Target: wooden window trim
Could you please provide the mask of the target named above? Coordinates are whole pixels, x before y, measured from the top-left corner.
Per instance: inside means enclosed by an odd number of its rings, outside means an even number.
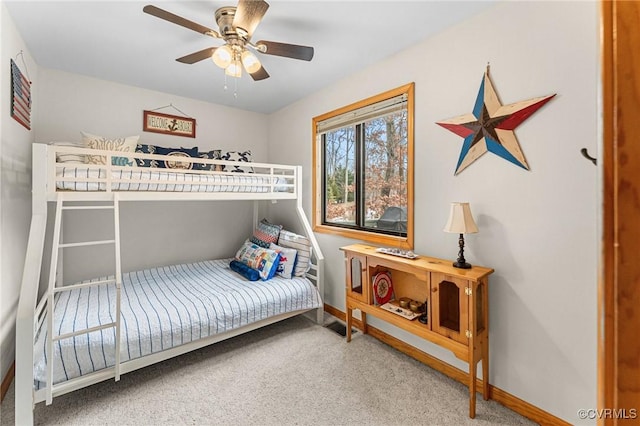
[[[356,239],[379,245],[400,247],[406,249],[413,249],[414,245],[414,90],[415,84],[413,82],[321,115],[313,118],[312,125],[312,190],[313,196],[312,200],[313,228],[314,232],[322,233]],[[320,152],[321,144],[318,139],[316,130],[319,122],[391,98],[407,93],[407,212],[407,237],[401,237],[360,230],[346,229],[322,224],[322,170],[320,166],[321,160]]]

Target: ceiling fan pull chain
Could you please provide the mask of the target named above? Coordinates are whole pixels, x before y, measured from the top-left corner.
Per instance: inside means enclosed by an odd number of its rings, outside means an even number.
[[[234,80],[234,99],[238,100],[237,99],[238,97],[237,90],[237,83],[238,79],[236,77]]]
[[[224,86],[223,86],[225,93],[228,89],[227,80],[227,76],[225,72],[224,77]]]

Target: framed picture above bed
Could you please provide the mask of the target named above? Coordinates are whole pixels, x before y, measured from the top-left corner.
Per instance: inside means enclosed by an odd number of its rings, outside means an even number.
[[[143,113],[143,131],[195,138],[196,136],[196,120],[192,118],[167,114],[144,110]]]

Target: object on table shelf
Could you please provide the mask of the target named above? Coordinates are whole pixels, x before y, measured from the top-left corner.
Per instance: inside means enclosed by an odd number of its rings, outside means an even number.
[[[393,287],[390,273],[387,271],[381,271],[375,275],[373,279],[373,283],[374,297],[376,304],[380,305],[384,304],[388,302],[392,299],[393,295]]]
[[[424,309],[424,305],[423,303],[418,301],[412,300],[409,305],[410,310],[415,313],[422,313]]]
[[[409,320],[413,320],[421,315],[420,313],[413,312],[409,309],[401,308],[397,301],[393,300],[380,306],[383,309],[390,312],[400,316]]]
[[[428,304],[428,298],[424,303],[424,307],[422,315],[418,319],[420,323],[424,324],[428,324],[428,307],[427,302]]]
[[[406,309],[409,309],[409,305],[412,301],[413,300],[407,297],[401,297],[399,300],[399,306]]]
[[[386,248],[382,247],[384,248],[378,248],[377,247],[376,252],[392,255],[410,259],[415,259],[419,257],[419,256],[414,253],[414,252],[410,250],[406,250],[395,248]]]

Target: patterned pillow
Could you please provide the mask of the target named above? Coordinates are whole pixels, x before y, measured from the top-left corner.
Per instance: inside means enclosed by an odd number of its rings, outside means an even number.
[[[283,229],[280,232],[278,242],[277,244],[282,247],[297,249],[297,259],[293,274],[295,276],[304,276],[309,269],[311,264],[310,262],[312,250],[312,246],[310,240],[306,237]]]
[[[158,168],[163,168],[189,170],[193,168],[194,164],[190,162],[179,161],[179,157],[189,157],[198,158],[198,150],[197,146],[192,148],[168,148],[157,146],[155,148],[156,154],[161,155],[165,155],[173,158],[170,160],[158,160]]]
[[[288,279],[291,279],[296,262],[297,254],[297,250],[290,248],[284,248],[272,243],[269,248],[276,251],[280,254],[280,258],[276,274]]]
[[[71,153],[63,152],[57,152],[56,157],[56,161],[59,163],[67,163],[82,164],[86,162],[86,156],[82,154]],[[81,144],[72,142],[50,142],[49,145],[58,146],[67,146],[81,148],[85,148],[85,146]]]
[[[200,158],[214,160],[221,160],[221,150],[217,149],[218,150],[213,150],[206,152],[198,152],[198,157]],[[194,170],[200,170],[207,171],[222,170],[223,166],[219,165],[207,164],[197,163],[199,164],[194,164]]]
[[[104,137],[82,132],[81,133],[84,146],[90,148],[98,150],[103,150],[129,152],[135,152],[139,136],[133,136],[122,138],[109,139]],[[86,155],[86,162],[90,164],[98,164],[102,165],[106,164],[106,156],[102,155]],[[133,158],[124,156],[122,157],[112,157],[112,165],[124,165],[133,166]]]
[[[248,239],[245,242],[236,254],[235,259],[258,271],[262,280],[267,280],[272,278],[276,273],[279,261],[280,254],[274,250],[264,248],[252,243]]]
[[[156,149],[157,147],[153,145],[143,144],[137,144],[135,152],[146,154],[157,154]],[[150,167],[155,168],[159,167],[158,160],[154,159],[149,159],[135,158],[136,162],[139,167]]]
[[[220,159],[228,161],[251,162],[251,150],[245,151],[230,151],[225,153],[221,155]],[[222,171],[226,171],[244,173],[254,173],[253,167],[242,167],[234,165],[232,166],[222,166]],[[231,168],[231,170],[227,170],[227,167]]]
[[[269,248],[271,243],[276,243],[278,239],[282,226],[269,223],[266,219],[262,219],[254,230],[253,235],[250,239],[251,242],[265,248]]]

